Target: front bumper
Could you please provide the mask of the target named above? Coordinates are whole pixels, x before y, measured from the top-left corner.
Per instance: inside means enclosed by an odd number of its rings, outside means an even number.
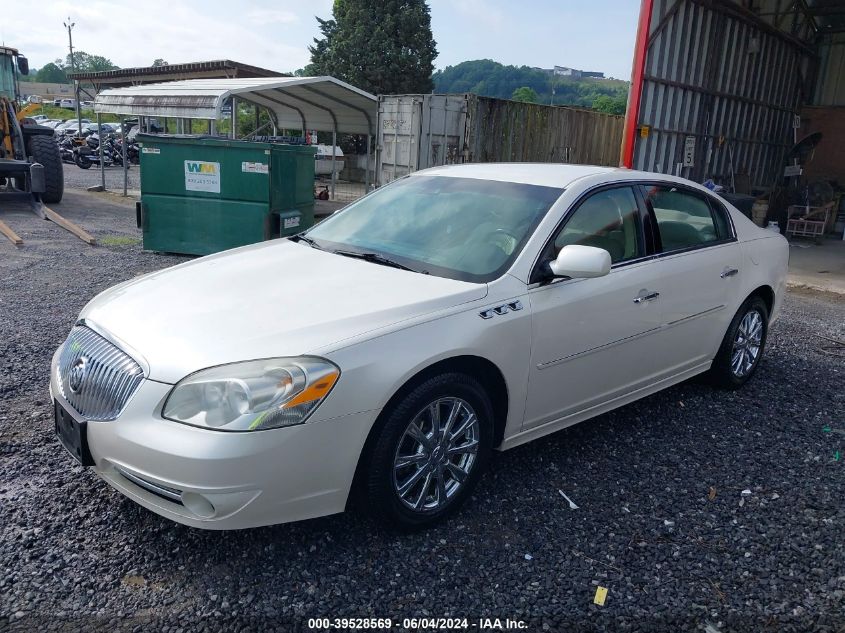
[[[238,529],[300,520],[344,511],[361,450],[378,411],[351,414],[326,420],[315,419],[304,424],[281,429],[235,433],[201,429],[163,419],[160,410],[172,385],[144,380],[117,420],[104,422],[87,422],[88,445],[95,463],[94,470],[115,489],[151,511],[182,524],[207,529]],[[78,415],[61,396],[52,371],[51,394],[71,413]]]

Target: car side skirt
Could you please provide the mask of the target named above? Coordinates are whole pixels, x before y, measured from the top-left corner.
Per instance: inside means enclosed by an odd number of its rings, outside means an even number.
[[[497,449],[502,451],[508,450],[602,414],[630,403],[674,385],[706,371],[711,367],[712,361],[708,361],[654,383],[585,409],[570,414],[564,417],[507,437]]]

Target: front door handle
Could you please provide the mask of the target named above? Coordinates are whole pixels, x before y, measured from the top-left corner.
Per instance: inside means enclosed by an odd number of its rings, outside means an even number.
[[[731,268],[726,268],[720,275],[720,277],[724,279],[725,278],[737,275],[739,271],[737,270],[739,269]]]
[[[659,296],[659,292],[652,292],[647,294],[638,296],[633,300],[635,304],[639,304],[657,299]]]

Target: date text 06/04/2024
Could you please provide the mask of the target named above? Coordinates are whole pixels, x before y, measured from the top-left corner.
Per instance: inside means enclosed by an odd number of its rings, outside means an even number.
[[[389,618],[310,618],[307,624],[309,629],[316,630],[388,630],[394,627],[409,630],[471,630],[486,631],[509,630],[525,630],[528,626],[526,622],[517,619],[480,617],[476,619],[423,617],[424,618],[405,618],[400,621]]]

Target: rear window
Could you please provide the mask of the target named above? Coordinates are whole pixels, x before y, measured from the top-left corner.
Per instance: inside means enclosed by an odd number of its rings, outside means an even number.
[[[721,241],[730,237],[730,230],[723,214],[714,209],[704,197],[669,185],[644,186],[644,194],[655,218],[662,245],[662,251],[667,252],[681,250],[703,246]]]

